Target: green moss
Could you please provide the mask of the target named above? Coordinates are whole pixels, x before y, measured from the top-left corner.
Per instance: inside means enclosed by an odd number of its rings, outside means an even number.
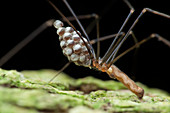
[[[48,82],[57,71],[51,70],[25,71],[21,72],[21,73],[14,70],[7,71],[7,70],[0,69],[0,112],[5,113],[25,113],[30,112],[28,113],[43,112],[62,112],[77,113],[81,112],[92,113],[100,113],[123,112],[154,112],[152,113],[159,112],[163,112],[167,113],[170,112],[170,97],[168,93],[159,89],[152,89],[142,84],[137,83],[145,89],[145,95],[143,99],[144,100],[140,100],[120,83],[113,80],[109,81],[103,81],[89,76],[81,79],[74,79],[63,73],[56,78],[52,83],[48,84]]]

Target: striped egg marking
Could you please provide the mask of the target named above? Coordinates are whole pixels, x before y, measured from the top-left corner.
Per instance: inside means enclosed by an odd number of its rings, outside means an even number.
[[[73,51],[76,53],[80,53],[82,48],[80,44],[77,44],[73,46]]]
[[[64,33],[63,35],[63,39],[66,40],[71,39],[72,38],[72,34],[70,33]]]
[[[73,52],[71,48],[67,47],[63,49],[65,50],[63,51],[66,56],[68,56],[72,54]]]
[[[75,43],[73,42],[75,41],[70,39],[68,40],[67,41],[66,47],[67,46],[71,48],[73,47]]]
[[[59,27],[57,30],[57,34],[60,36],[62,36],[65,32],[65,28],[63,27]]]
[[[74,53],[70,56],[72,62],[73,61],[74,62],[79,60],[79,55],[78,55]]]

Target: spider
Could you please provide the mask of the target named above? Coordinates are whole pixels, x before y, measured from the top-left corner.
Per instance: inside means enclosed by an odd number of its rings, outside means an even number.
[[[69,4],[66,0],[63,0],[63,1],[71,13],[72,13],[73,17],[67,18],[64,15],[52,2],[48,0],[48,1],[55,10],[62,16],[63,20],[67,22],[70,26],[71,27],[64,27],[64,25],[62,21],[58,20],[54,21],[53,19],[48,21],[43,24],[36,30],[14,48],[5,55],[5,56],[1,58],[0,63],[1,66],[25,45],[30,41],[38,34],[47,27],[50,26],[54,25],[54,26],[57,30],[57,34],[59,35],[60,45],[63,50],[64,55],[67,57],[70,62],[65,65],[59,72],[63,71],[70,63],[71,62],[75,63],[76,65],[83,66],[91,68],[94,68],[100,71],[105,72],[112,78],[115,78],[122,82],[127,88],[137,95],[140,99],[142,98],[144,94],[144,90],[140,87],[136,85],[134,81],[132,80],[124,73],[117,67],[113,64],[118,59],[125,54],[143,43],[148,40],[154,37],[156,37],[167,45],[170,46],[170,42],[165,39],[157,34],[153,34],[149,37],[137,43],[133,46],[123,53],[116,57],[117,53],[124,42],[128,37],[130,35],[131,35],[135,38],[132,30],[141,17],[147,12],[148,12],[162,16],[166,18],[170,18],[170,16],[166,14],[159,12],[149,8],[144,8],[134,22],[126,33],[121,32],[125,26],[130,18],[134,11],[133,7],[127,0],[123,0],[125,4],[129,7],[130,11],[128,15],[123,24],[119,30],[118,33],[110,36],[102,37],[99,38],[99,34],[97,33],[97,39],[95,40],[91,40],[81,24],[81,23],[78,18],[88,18],[89,15],[84,16],[76,16],[76,15]],[[114,37],[113,41],[109,48],[103,57],[99,58],[100,52],[100,41],[109,38],[111,38]],[[82,31],[82,33],[79,32],[70,21],[72,19],[76,20],[80,27]],[[90,16],[95,16],[96,20],[97,32],[100,30],[98,29],[99,23],[98,15],[92,15]],[[95,53],[95,51],[92,46],[92,44],[97,42],[97,53]],[[49,81],[51,82],[56,76]]]

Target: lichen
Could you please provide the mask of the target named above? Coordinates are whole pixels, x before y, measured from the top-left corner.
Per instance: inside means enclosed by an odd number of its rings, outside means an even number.
[[[48,82],[57,71],[51,70],[46,70],[28,71],[18,72],[14,70],[6,70],[0,69],[0,112],[5,113],[22,113],[51,112],[74,113],[84,112],[87,113],[101,113],[124,112],[135,113],[142,112],[163,112],[167,113],[170,112],[170,95],[166,92],[159,89],[155,89],[149,88],[141,83],[137,83],[144,88],[146,93],[142,100],[140,100],[132,93],[128,90],[120,83],[113,80],[107,81],[103,81],[90,76],[83,78],[79,79],[75,79],[63,73],[60,74],[55,80],[48,84]]]

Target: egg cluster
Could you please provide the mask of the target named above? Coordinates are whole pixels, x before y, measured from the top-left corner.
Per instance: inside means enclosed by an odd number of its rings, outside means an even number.
[[[73,62],[77,65],[87,66],[85,67],[87,67],[91,65],[91,62],[90,55],[86,46],[85,45],[86,42],[89,47],[89,44],[86,38],[81,39],[79,35],[81,35],[79,31],[77,35],[77,32],[71,27],[62,27],[64,26],[63,22],[59,21],[61,20],[57,20],[54,22],[54,26],[57,30],[57,33],[59,36],[60,45],[63,50],[63,54],[68,58],[68,60]],[[84,39],[85,43],[83,41]]]

